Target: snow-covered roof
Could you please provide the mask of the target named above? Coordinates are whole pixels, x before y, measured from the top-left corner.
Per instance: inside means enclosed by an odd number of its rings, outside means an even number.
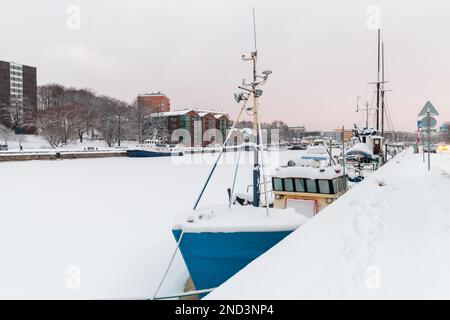
[[[184,115],[193,110],[191,109],[185,109],[181,110],[177,110],[173,111],[156,113],[153,113],[149,116],[154,117],[162,117],[175,116]]]
[[[155,92],[157,93],[149,93],[139,94],[138,97],[142,97],[155,96],[162,96],[166,97],[166,95],[160,92]]]
[[[367,145],[368,144],[363,143],[360,143],[356,144],[352,147],[346,151],[346,155],[356,155],[358,154],[370,157],[374,155],[373,154],[372,152]]]
[[[196,112],[201,118],[207,114],[212,114],[215,118],[219,118],[223,116],[225,116],[229,119],[229,115],[223,112],[220,112],[208,110],[204,110],[189,108],[183,108],[185,109],[181,109],[167,112],[154,113],[149,116],[156,117],[160,117],[175,116],[184,115],[192,111]]]
[[[213,116],[217,119],[218,119],[225,116],[228,120],[229,118],[229,116],[225,114],[219,113],[220,114],[216,114]]]
[[[279,168],[277,172],[272,175],[273,177],[284,178],[295,178],[318,179],[325,179],[330,180],[339,177],[343,175],[343,169],[339,166],[315,168],[309,166],[307,167],[295,166],[293,167],[283,167]]]
[[[270,215],[267,217],[266,208],[249,206],[233,206],[229,209],[227,205],[220,205],[218,206],[210,206],[193,211],[193,210],[181,214],[176,218],[173,229],[182,229],[186,232],[196,233],[203,232],[235,232],[246,231],[251,232],[262,231],[266,232],[271,231],[289,231],[294,230],[309,220],[298,213],[292,208],[282,209],[270,208]]]

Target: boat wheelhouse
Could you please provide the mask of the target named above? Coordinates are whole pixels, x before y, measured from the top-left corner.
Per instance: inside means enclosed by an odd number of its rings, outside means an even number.
[[[341,166],[327,167],[310,167],[283,167],[278,169],[278,172],[272,175],[272,186],[273,202],[274,208],[280,209],[293,208],[299,213],[310,219],[324,208],[333,202],[348,190],[347,177],[343,172]]]

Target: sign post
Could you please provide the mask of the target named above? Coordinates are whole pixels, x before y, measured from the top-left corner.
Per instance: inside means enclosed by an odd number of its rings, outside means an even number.
[[[430,109],[428,109],[427,112],[428,125],[427,126],[427,131],[428,149],[428,171],[430,171],[430,161],[431,157],[430,138],[430,124],[431,126],[430,119],[431,119],[430,114]]]
[[[431,165],[431,141],[430,137],[432,129],[436,127],[437,122],[434,116],[438,116],[439,114],[435,108],[429,100],[427,102],[420,112],[418,116],[419,118],[418,122],[419,130],[421,129],[422,135],[423,138],[423,133],[426,129],[427,137],[427,142],[428,164],[428,171],[430,171]],[[423,140],[422,144],[423,152],[423,160],[425,163],[425,144]]]

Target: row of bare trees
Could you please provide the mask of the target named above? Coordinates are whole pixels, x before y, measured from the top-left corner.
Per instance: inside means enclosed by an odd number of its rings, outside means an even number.
[[[86,137],[93,138],[99,137],[104,139],[108,146],[120,145],[124,139],[144,139],[145,134],[144,130],[145,116],[144,110],[135,102],[130,105],[123,101],[104,95],[99,95],[92,91],[87,89],[68,88],[58,84],[51,84],[38,87],[38,107],[36,125],[39,133],[43,135],[52,147],[57,147],[65,144],[77,138],[81,143]]]

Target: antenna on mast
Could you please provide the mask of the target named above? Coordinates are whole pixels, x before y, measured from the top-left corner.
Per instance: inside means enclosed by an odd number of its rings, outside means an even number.
[[[254,41],[254,48],[256,52],[257,50],[257,46],[256,29],[256,22],[255,11],[255,7],[252,8],[253,16],[253,25]]]

